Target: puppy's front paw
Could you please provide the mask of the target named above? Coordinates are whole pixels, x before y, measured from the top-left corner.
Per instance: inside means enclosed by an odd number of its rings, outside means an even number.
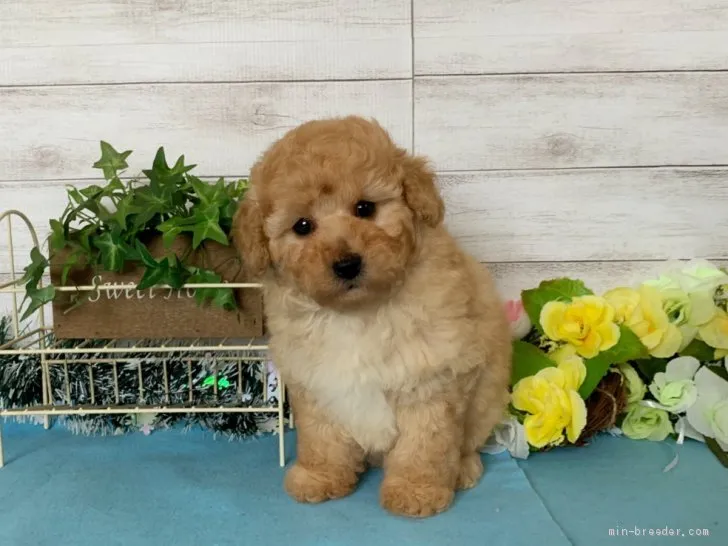
[[[309,503],[317,503],[346,496],[354,490],[357,482],[357,476],[355,472],[335,471],[329,469],[317,470],[310,470],[296,463],[287,471],[284,482],[284,487],[287,493],[298,502]]]
[[[412,517],[429,517],[444,511],[449,507],[453,499],[454,494],[453,490],[440,485],[424,483],[413,483],[401,478],[385,478],[380,491],[380,500],[383,507],[394,514]]]
[[[469,489],[475,486],[478,482],[483,474],[484,468],[480,455],[477,453],[471,453],[462,457],[460,463],[460,467],[457,482],[457,489]]]

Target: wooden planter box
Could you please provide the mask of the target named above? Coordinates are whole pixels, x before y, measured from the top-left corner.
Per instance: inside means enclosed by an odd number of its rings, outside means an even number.
[[[173,290],[153,287],[138,292],[135,288],[144,270],[138,266],[119,273],[100,271],[95,274],[91,268],[81,265],[72,269],[66,282],[70,286],[93,285],[98,286],[122,283],[129,287],[110,291],[98,290],[88,294],[89,299],[73,309],[72,292],[58,292],[52,306],[53,314],[54,334],[57,339],[122,339],[163,338],[189,339],[200,338],[235,338],[258,337],[264,335],[263,299],[260,289],[236,289],[236,297],[239,308],[234,311],[228,311],[206,304],[200,305],[195,301],[193,289]],[[188,258],[188,263],[212,269],[228,282],[247,282],[241,272],[235,249],[209,241]],[[52,285],[60,286],[66,252],[59,252],[51,260],[50,268]],[[160,258],[170,251],[164,249],[161,238],[156,237],[145,243],[154,258]],[[190,247],[190,239],[180,236],[170,249],[180,256]]]

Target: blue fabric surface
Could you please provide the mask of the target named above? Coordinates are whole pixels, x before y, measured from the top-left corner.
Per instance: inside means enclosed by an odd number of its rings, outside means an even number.
[[[209,433],[169,431],[155,432],[150,436],[88,437],[74,436],[59,427],[46,431],[36,425],[4,424],[6,467],[0,470],[0,546],[198,546],[260,544],[308,546],[347,545],[376,546],[489,544],[556,546],[570,543],[556,524],[516,463],[506,455],[484,458],[488,467],[485,479],[473,490],[459,494],[453,507],[445,514],[426,520],[410,520],[387,515],[377,503],[381,472],[368,473],[357,491],[349,497],[315,506],[299,505],[288,498],[282,490],[283,470],[278,467],[276,436],[245,442],[214,441]],[[290,460],[295,437],[289,434],[287,440]]]
[[[598,546],[604,544],[673,544],[728,545],[728,470],[722,466],[704,444],[689,440],[678,448],[679,464],[666,474],[662,470],[674,457],[676,446],[674,442],[635,441],[602,436],[585,448],[562,449],[534,455],[520,464],[552,515],[574,544]],[[664,529],[680,530],[681,534],[667,537],[649,534]],[[609,529],[633,531],[619,538],[609,535]],[[706,529],[710,534],[706,536],[689,535],[691,530]],[[639,529],[639,535],[635,537],[634,529]]]

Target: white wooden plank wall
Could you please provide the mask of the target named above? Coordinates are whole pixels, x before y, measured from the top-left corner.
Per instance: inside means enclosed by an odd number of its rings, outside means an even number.
[[[448,206],[447,224],[470,252],[491,265],[504,295],[510,297],[541,279],[559,275],[581,276],[598,290],[654,272],[661,260],[700,257],[728,260],[728,0],[345,0],[3,0],[0,4],[0,210],[17,207],[28,214],[44,237],[48,218],[59,215],[64,205],[64,184],[91,184],[97,175],[91,168],[100,138],[133,150],[132,173],[148,164],[157,146],[164,145],[171,155],[185,153],[203,175],[245,176],[256,155],[287,129],[307,119],[351,113],[377,117],[402,145],[429,156],[437,169]],[[25,263],[31,240],[19,227],[15,231],[19,267]],[[9,257],[4,239],[0,239],[0,282],[9,275]]]

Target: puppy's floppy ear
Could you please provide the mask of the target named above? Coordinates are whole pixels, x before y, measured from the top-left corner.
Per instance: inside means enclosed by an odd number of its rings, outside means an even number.
[[[426,159],[406,154],[403,160],[402,166],[404,171],[403,176],[403,186],[404,198],[409,207],[413,210],[418,219],[431,227],[435,227],[443,221],[445,210],[444,204],[436,185],[434,172],[429,166]]]
[[[264,231],[264,219],[260,207],[249,189],[233,218],[232,235],[233,243],[241,256],[245,272],[252,278],[258,278],[264,275],[271,263],[268,247],[268,240]]]

